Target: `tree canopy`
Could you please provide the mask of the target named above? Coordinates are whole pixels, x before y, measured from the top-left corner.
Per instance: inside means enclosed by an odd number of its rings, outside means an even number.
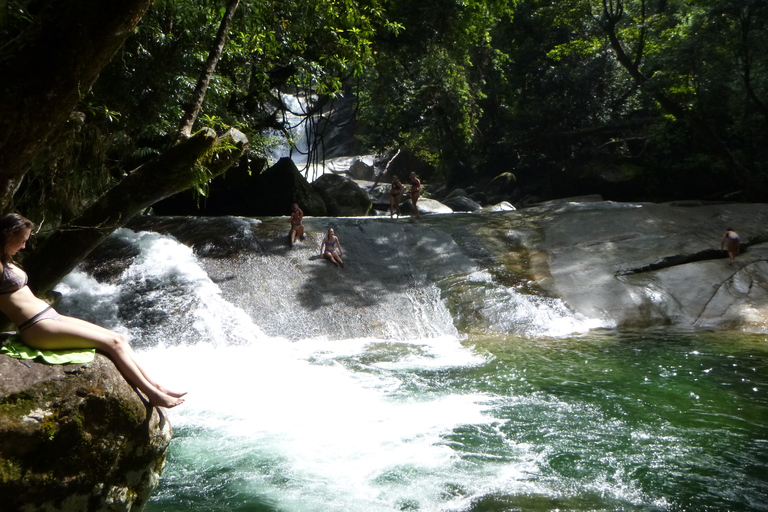
[[[452,186],[472,186],[507,170],[517,176],[520,194],[542,198],[598,191],[612,199],[737,198],[762,201],[768,191],[768,146],[763,143],[768,121],[767,3],[760,0],[562,0],[426,0],[418,3],[401,0],[267,0],[263,2],[194,0],[71,0],[53,1],[7,0],[0,8],[0,74],[14,78],[0,84],[0,196],[5,210],[16,209],[52,228],[82,221],[86,212],[144,166],[152,167],[187,136],[206,128],[217,134],[240,132],[248,139],[241,158],[230,142],[210,140],[210,146],[186,164],[189,177],[180,181],[204,194],[214,174],[211,163],[217,151],[229,152],[226,160],[259,173],[276,131],[286,130],[287,92],[305,97],[303,116],[323,115],[332,101],[342,95],[355,98],[363,148],[372,151],[405,150],[435,169],[430,179]],[[132,208],[154,199],[150,194]]]

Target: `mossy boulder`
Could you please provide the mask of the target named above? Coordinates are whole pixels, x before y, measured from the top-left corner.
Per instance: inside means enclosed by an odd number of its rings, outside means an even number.
[[[2,510],[30,512],[79,511],[134,512],[142,510],[156,486],[165,463],[166,453],[172,434],[171,426],[161,410],[149,406],[125,380],[108,358],[97,353],[93,362],[86,365],[49,365],[32,361],[22,361],[0,354],[0,491]]]

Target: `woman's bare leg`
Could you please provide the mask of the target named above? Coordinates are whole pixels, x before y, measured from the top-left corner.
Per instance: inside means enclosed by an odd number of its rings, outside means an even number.
[[[136,361],[133,351],[128,343],[122,335],[87,322],[69,317],[62,317],[62,321],[45,319],[31,326],[22,333],[22,338],[25,343],[34,348],[45,350],[86,348],[93,348],[105,353],[114,363],[125,379],[144,393],[153,406],[171,408],[184,402],[179,396],[174,396],[164,391],[147,377]]]
[[[334,254],[334,253],[326,251],[324,254],[324,257],[334,264],[336,266],[338,266],[338,264],[335,259]]]
[[[143,367],[139,363],[136,355],[129,343],[120,334],[100,326],[78,318],[61,315],[65,321],[81,327],[85,329],[90,329],[101,333],[105,336],[112,337],[117,336],[122,338],[125,350],[135,365],[147,381],[153,386],[162,392],[172,397],[178,398],[187,394],[187,392],[180,392],[171,390],[161,384],[151,377]]]

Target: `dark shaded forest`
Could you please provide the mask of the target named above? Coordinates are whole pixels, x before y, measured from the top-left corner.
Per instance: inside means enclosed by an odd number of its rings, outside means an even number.
[[[505,171],[514,174],[519,195],[546,199],[596,193],[610,200],[666,201],[680,199],[754,201],[768,200],[768,53],[768,4],[761,0],[567,0],[556,2],[533,0],[435,0],[289,1],[117,0],[104,7],[97,0],[4,0],[0,5],[0,187],[4,211],[19,211],[38,222],[45,220],[43,232],[91,230],[88,247],[160,199],[191,188],[204,198],[211,180],[233,166],[256,177],[265,167],[277,134],[293,129],[285,114],[294,113],[318,130],[342,121],[332,114],[340,99],[352,105],[356,153],[388,154],[399,150],[417,164],[424,180],[450,188],[479,186]],[[308,162],[323,160],[325,145],[321,137],[310,148]],[[82,243],[71,234],[49,244],[47,250]],[[304,98],[302,112],[294,111],[286,96]],[[80,257],[74,253],[69,263],[46,279],[53,281]]]

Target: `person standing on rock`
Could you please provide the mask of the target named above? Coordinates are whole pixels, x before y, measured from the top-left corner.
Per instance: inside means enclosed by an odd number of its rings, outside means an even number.
[[[330,261],[336,266],[344,266],[344,263],[340,257],[343,252],[338,239],[335,235],[333,228],[329,228],[328,232],[322,241],[320,247],[320,253],[322,257],[324,257]]]
[[[416,217],[419,218],[420,214],[419,209],[417,203],[421,193],[421,182],[416,176],[415,172],[411,172],[410,177],[411,188],[410,191],[410,195]]]
[[[397,175],[394,175],[390,191],[390,217],[392,218],[395,212],[396,212],[398,218],[399,218],[400,212],[399,205],[402,200],[402,196],[404,191],[403,185]]]
[[[721,241],[721,251],[724,247],[727,251],[731,263],[735,262],[735,257],[739,254],[740,248],[740,242],[739,235],[734,231],[728,227]]]
[[[40,350],[83,349],[95,349],[106,354],[130,384],[141,390],[153,406],[171,408],[183,403],[185,392],[174,392],[152,380],[137,362],[135,355],[125,336],[80,319],[61,315],[45,302],[34,295],[27,285],[28,275],[13,263],[12,257],[25,247],[34,227],[31,221],[18,214],[8,214],[0,218],[0,260],[2,264],[2,274],[0,278],[0,310],[17,326],[21,339],[27,346]]]
[[[291,224],[291,229],[289,234],[290,244],[292,247],[296,242],[298,240],[304,240],[305,236],[304,233],[303,218],[304,214],[297,203],[294,203],[292,209],[292,213],[289,220]]]

